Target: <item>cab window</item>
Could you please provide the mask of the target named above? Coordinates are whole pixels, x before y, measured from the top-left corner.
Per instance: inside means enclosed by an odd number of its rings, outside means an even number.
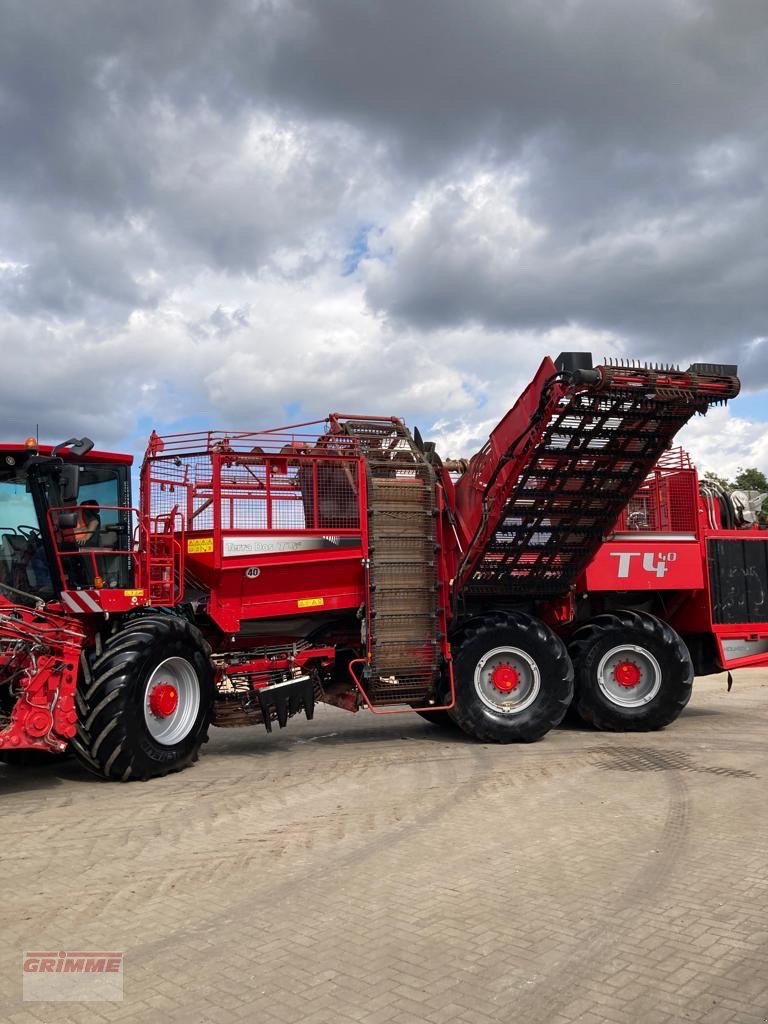
[[[0,477],[0,583],[36,597],[49,598],[53,593],[51,575],[43,546],[34,504],[25,482],[19,480],[15,474]]]
[[[61,531],[62,544],[60,548],[66,585],[69,589],[94,586],[110,588],[130,586],[132,562],[130,557],[111,553],[131,551],[131,512],[126,508],[127,490],[126,470],[122,467],[90,465],[81,466],[78,497],[76,504],[78,519],[74,538]],[[76,546],[72,543],[79,531],[86,534],[85,539],[81,536]]]

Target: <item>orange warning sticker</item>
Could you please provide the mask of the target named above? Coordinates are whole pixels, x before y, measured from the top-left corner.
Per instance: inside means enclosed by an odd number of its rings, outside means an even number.
[[[316,598],[299,599],[297,602],[297,608],[319,607],[324,605],[324,598],[320,597]]]

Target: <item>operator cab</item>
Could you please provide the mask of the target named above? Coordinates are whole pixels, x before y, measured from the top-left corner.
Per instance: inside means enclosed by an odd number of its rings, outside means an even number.
[[[91,451],[92,443],[85,439],[54,448],[38,445],[32,440],[25,445],[3,445],[0,449],[0,593],[13,599],[53,600],[64,590],[130,586],[133,568],[130,554],[132,538],[129,473],[132,457]]]

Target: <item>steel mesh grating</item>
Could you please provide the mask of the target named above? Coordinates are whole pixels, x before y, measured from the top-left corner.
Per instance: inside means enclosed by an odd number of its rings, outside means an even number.
[[[654,470],[631,498],[616,525],[617,532],[641,532],[690,533],[696,532],[698,523],[698,490],[695,472],[691,469],[666,470],[660,468]]]
[[[522,593],[544,595],[564,592],[593,555],[669,441],[691,415],[691,406],[678,399],[657,406],[635,392],[578,393],[561,400],[532,456],[513,483],[497,527],[467,586],[469,594]]]
[[[177,507],[187,531],[209,532],[214,530],[249,531],[357,530],[360,524],[357,488],[358,472],[356,459],[343,457],[325,458],[310,451],[290,455],[236,454],[223,458],[217,452],[156,458],[151,461],[148,482],[152,516],[168,514]]]

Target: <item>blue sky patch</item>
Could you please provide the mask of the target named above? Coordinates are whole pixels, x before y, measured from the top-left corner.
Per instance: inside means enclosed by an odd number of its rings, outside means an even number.
[[[374,225],[370,223],[364,223],[356,231],[351,241],[350,246],[342,261],[342,276],[350,276],[355,273],[360,263],[369,253],[368,244],[368,236]]]
[[[768,392],[764,391],[744,394],[740,395],[728,404],[732,415],[739,418],[759,421],[768,422]]]

